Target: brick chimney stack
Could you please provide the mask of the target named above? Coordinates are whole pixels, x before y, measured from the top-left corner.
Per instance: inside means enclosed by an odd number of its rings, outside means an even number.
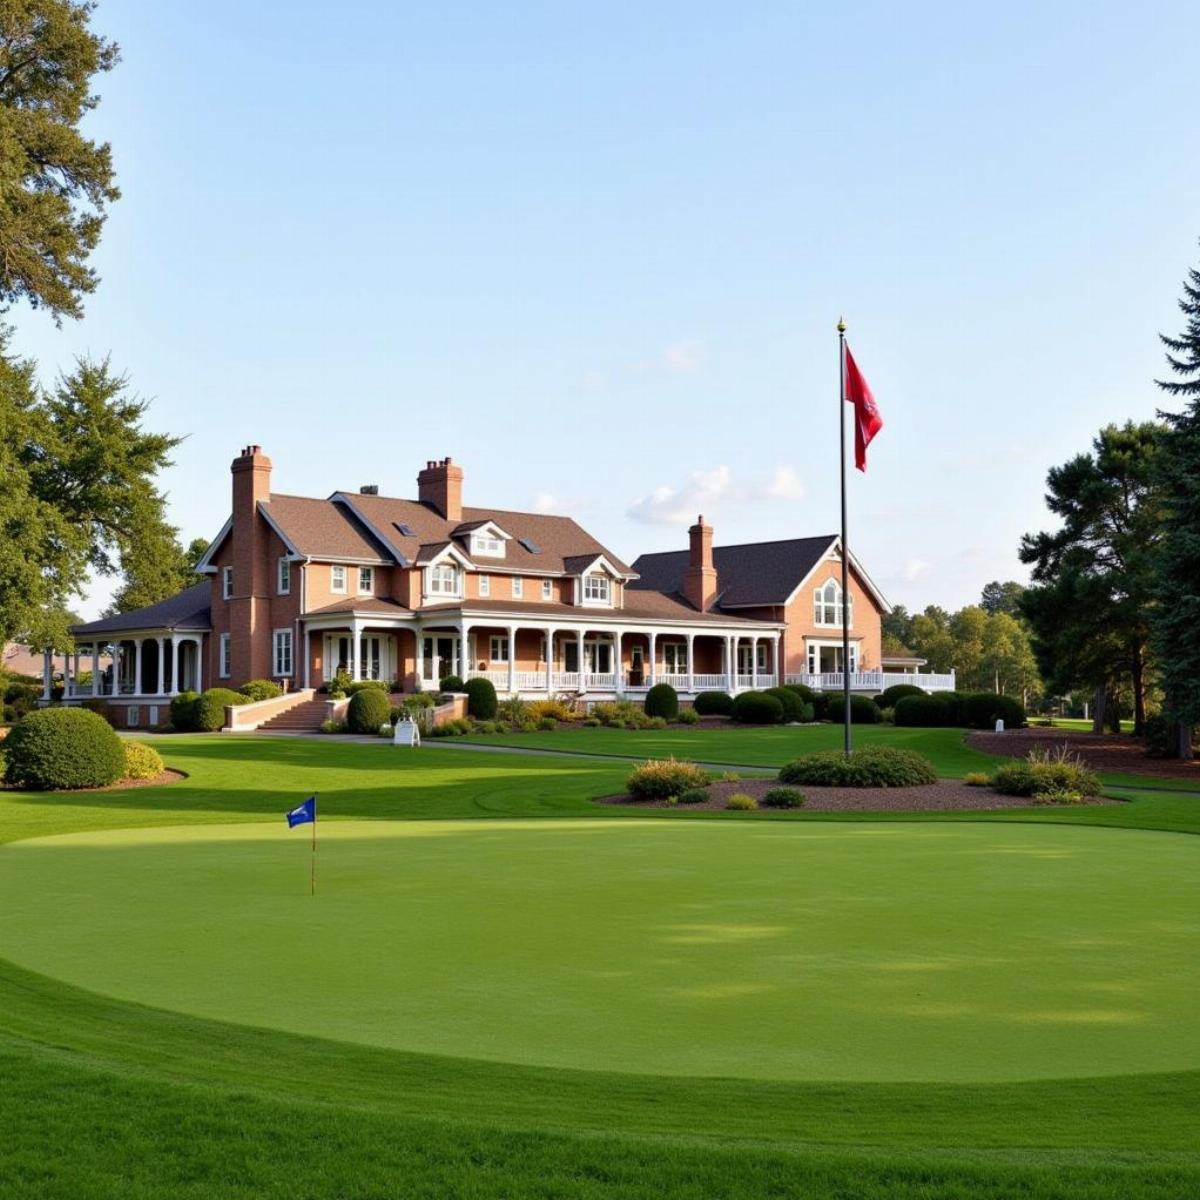
[[[707,611],[718,595],[718,575],[714,565],[712,543],[713,531],[700,514],[696,524],[689,528],[689,564],[683,579],[683,595],[698,611]]]
[[[430,460],[417,477],[419,502],[432,506],[448,521],[458,522],[462,521],[462,486],[464,475],[463,469],[453,463],[448,455],[445,459],[436,461]]]
[[[271,670],[269,640],[264,631],[269,624],[270,571],[267,559],[267,529],[257,510],[258,504],[269,500],[272,464],[259,445],[247,445],[231,463],[232,490],[231,564],[233,568],[233,594],[228,605],[234,680],[269,677]]]

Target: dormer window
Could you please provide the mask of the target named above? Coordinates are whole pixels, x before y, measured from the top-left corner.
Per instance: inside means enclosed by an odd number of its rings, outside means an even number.
[[[504,540],[489,530],[472,533],[470,541],[470,552],[473,557],[486,557],[501,558],[505,556]]]
[[[814,590],[814,622],[817,626],[836,627],[840,628],[842,623],[842,591],[836,580],[830,579],[822,586]],[[847,596],[847,626],[853,627],[853,595]]]
[[[583,603],[598,605],[611,605],[611,597],[612,593],[611,580],[605,575],[596,573],[583,576]]]
[[[462,588],[463,573],[455,564],[448,562],[434,564],[426,569],[426,591],[428,595],[442,597],[461,597],[463,593]]]

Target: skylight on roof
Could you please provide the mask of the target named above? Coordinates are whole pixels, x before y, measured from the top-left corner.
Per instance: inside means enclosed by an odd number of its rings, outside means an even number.
[[[517,539],[523,547],[531,554],[541,554],[541,549],[532,539],[525,537],[521,537]]]
[[[401,521],[397,521],[392,523],[400,534],[405,537],[417,537],[416,533],[408,523]]]

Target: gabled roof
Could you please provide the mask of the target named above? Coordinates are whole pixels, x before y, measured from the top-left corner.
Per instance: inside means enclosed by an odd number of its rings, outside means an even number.
[[[823,536],[713,548],[714,565],[718,573],[718,607],[784,604],[838,540],[833,534]],[[643,554],[633,564],[641,579],[629,586],[635,590],[649,589],[669,593],[680,593],[689,561],[689,550]]]
[[[264,507],[272,522],[299,553],[307,557],[341,559],[392,564],[394,557],[390,547],[382,544],[346,506],[333,500],[273,494]]]
[[[140,609],[70,627],[76,637],[151,629],[162,629],[188,631],[208,631],[211,627],[211,583],[205,580],[166,600]]]

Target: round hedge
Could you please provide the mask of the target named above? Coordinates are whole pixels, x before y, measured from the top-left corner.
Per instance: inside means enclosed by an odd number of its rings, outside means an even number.
[[[908,787],[938,782],[936,772],[928,759],[912,751],[889,747],[875,746],[853,752],[848,759],[841,751],[823,751],[811,753],[785,765],[779,772],[778,778],[781,783],[836,787]]]
[[[498,708],[497,692],[491,681],[485,678],[474,678],[466,682],[465,686],[468,714],[478,720],[493,720],[496,716]]]
[[[952,725],[951,708],[942,694],[921,696],[909,696],[901,698],[894,707],[894,722],[897,726],[920,727],[938,727]]]
[[[881,716],[881,710],[871,697],[851,693],[851,724],[872,724],[879,723]],[[844,719],[844,703],[845,697],[841,694],[835,694],[830,697],[827,707],[827,716],[830,721],[840,724]]]
[[[242,685],[237,691],[250,702],[255,702],[280,697],[283,693],[282,687],[277,683],[269,679],[253,679]]]
[[[815,699],[816,694],[813,689],[806,685],[802,684],[784,684],[785,688],[799,696],[804,703],[813,704]]]
[[[197,730],[196,704],[200,694],[193,690],[189,690],[180,693],[171,699],[170,706],[170,723],[175,731],[188,732]]]
[[[119,738],[111,726],[99,715],[81,708],[51,708],[30,713],[15,726],[4,743],[6,765],[5,778],[8,783],[31,789],[73,789],[108,786],[121,779],[125,771],[125,754]]]
[[[1023,706],[1012,697],[985,692],[964,695],[960,701],[960,722],[969,727],[979,729],[991,729],[997,719],[1003,719],[1007,728],[1019,728],[1025,724],[1025,712]]]
[[[786,687],[779,686],[765,689],[764,694],[776,697],[780,701],[783,711],[783,722],[788,723],[802,721],[805,707],[805,702],[800,695]]]
[[[361,734],[376,734],[381,726],[390,720],[391,710],[389,697],[378,688],[364,688],[353,695],[349,701],[347,711],[347,725],[350,732]]]
[[[697,694],[694,701],[693,706],[696,713],[702,716],[711,715],[729,715],[733,705],[733,698],[728,693],[721,691],[705,691]]]
[[[897,702],[904,697],[917,695],[918,696],[926,694],[922,688],[914,685],[901,683],[885,688],[880,697],[879,702],[880,708],[894,708]]]
[[[783,705],[776,696],[756,691],[747,691],[740,694],[734,698],[731,714],[733,720],[738,723],[764,725],[781,723],[784,713]]]
[[[138,780],[154,779],[163,773],[164,767],[163,759],[154,748],[143,743],[124,739],[123,748],[125,762],[124,778]]]
[[[648,717],[661,717],[667,720],[672,720],[677,717],[679,709],[678,695],[674,687],[665,683],[659,683],[650,688],[646,696],[643,709]]]
[[[454,675],[448,675],[440,679],[439,686],[439,690],[443,692],[452,692],[456,693],[464,691],[464,682],[461,677]]]
[[[225,726],[225,709],[229,706],[237,706],[247,703],[246,697],[240,693],[227,688],[217,688],[206,689],[195,701],[193,707],[194,717],[193,729],[204,732],[216,732]]]

